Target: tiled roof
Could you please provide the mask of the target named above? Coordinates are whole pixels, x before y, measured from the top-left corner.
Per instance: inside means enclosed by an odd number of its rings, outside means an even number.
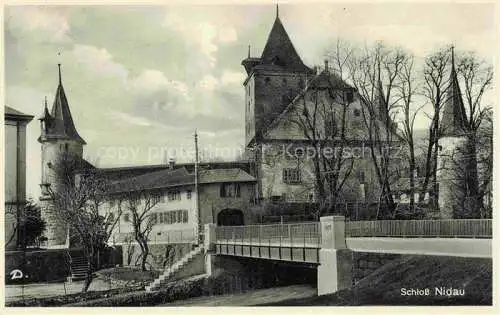
[[[239,169],[216,169],[214,170],[205,170],[200,172],[200,183],[205,184],[205,183],[226,182],[251,182],[257,180],[252,176],[250,175],[243,170]]]
[[[300,72],[311,72],[313,70],[304,65],[304,64],[294,47],[278,15],[277,16],[271,30],[261,57],[261,64],[273,64],[287,69],[288,70]]]
[[[121,180],[116,181],[112,183],[112,190],[115,192],[121,192],[139,190],[149,190],[182,186],[190,186],[195,184],[195,178],[194,173],[189,173],[185,167],[177,169],[167,169],[149,173]],[[200,170],[199,177],[200,181],[199,184],[205,184],[223,182],[252,182],[256,179],[241,169],[214,169],[212,170]]]
[[[278,15],[276,18],[269,34],[264,48],[260,58],[249,56],[241,62],[245,69],[248,75],[254,70],[285,71],[290,72],[307,73],[311,74],[315,71],[305,65],[293,45]]]
[[[452,68],[450,76],[450,84],[445,101],[443,112],[441,119],[441,124],[440,128],[441,136],[454,136],[463,135],[467,130],[467,120],[464,105],[460,88],[454,63],[454,57],[452,52]]]
[[[116,181],[112,183],[112,191],[117,192],[140,190],[146,190],[153,189],[186,185],[194,183],[194,176],[188,172],[184,167],[179,169],[167,169],[149,173]]]
[[[48,138],[73,140],[85,145],[87,143],[79,135],[75,127],[69,107],[67,98],[65,94],[61,79],[60,68],[59,70],[59,83],[56,92],[53,105],[47,125],[48,127],[44,137]],[[43,116],[46,116],[45,111]]]

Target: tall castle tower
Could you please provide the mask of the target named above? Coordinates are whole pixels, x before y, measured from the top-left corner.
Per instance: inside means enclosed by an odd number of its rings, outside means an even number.
[[[305,65],[296,51],[279,17],[278,7],[275,20],[270,32],[264,49],[260,57],[251,57],[249,46],[248,57],[241,62],[247,73],[247,77],[244,83],[245,91],[246,145],[258,144],[264,130],[285,108],[290,102],[305,86],[308,77],[312,77],[314,71]]]
[[[469,129],[464,105],[455,67],[454,56],[454,52],[452,47],[452,67],[450,77],[450,81],[440,123],[440,135],[438,141],[439,149],[437,175],[440,213],[442,218],[471,218],[475,217],[474,204],[473,197],[476,195],[474,182],[478,180],[474,173],[476,160],[473,140]]]
[[[41,179],[41,195],[40,199],[42,218],[46,221],[47,225],[45,235],[47,238],[47,246],[51,248],[64,247],[68,246],[68,238],[67,227],[59,223],[53,212],[53,208],[48,188],[52,186],[54,189],[54,174],[51,168],[56,162],[59,156],[65,152],[69,152],[79,157],[83,157],[83,147],[86,143],[76,131],[62,83],[61,70],[61,65],[59,64],[59,81],[51,111],[49,113],[46,100],[42,116],[39,118],[41,127],[41,133],[38,140],[41,144],[42,161],[41,170],[42,174]]]

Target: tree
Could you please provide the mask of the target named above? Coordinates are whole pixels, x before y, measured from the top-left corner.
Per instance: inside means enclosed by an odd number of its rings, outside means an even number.
[[[108,195],[108,181],[98,173],[82,158],[69,152],[64,152],[51,167],[53,175],[53,183],[47,189],[52,202],[53,210],[60,223],[68,227],[70,232],[77,236],[83,248],[87,263],[85,281],[81,292],[86,292],[92,281],[92,276],[98,265],[99,252],[108,241],[110,236],[120,217],[113,212],[105,210],[103,206],[107,201]]]
[[[424,105],[417,106],[415,98],[418,88],[418,83],[416,80],[416,75],[414,69],[414,57],[410,55],[406,55],[402,61],[401,70],[397,75],[397,82],[395,86],[395,92],[398,97],[400,105],[398,106],[401,110],[402,117],[401,122],[401,137],[406,144],[408,156],[409,190],[409,197],[410,201],[409,208],[410,216],[416,214],[415,199],[415,194],[417,191],[417,178],[415,175],[417,167],[416,163],[415,144],[415,119]]]
[[[149,242],[149,236],[156,221],[155,213],[152,212],[153,208],[159,203],[162,197],[161,193],[147,190],[146,190],[139,187],[125,192],[121,192],[118,197],[118,206],[121,212],[122,210],[131,215],[131,223],[132,225],[134,238],[141,250],[141,268],[144,272],[147,270],[146,266],[148,257],[150,253]]]
[[[335,207],[343,191],[344,186],[353,169],[355,159],[351,156],[346,156],[344,152],[348,145],[346,134],[347,111],[353,100],[353,89],[333,74],[330,74],[326,68],[321,82],[311,82],[309,89],[301,98],[301,104],[294,112],[290,122],[296,125],[302,134],[307,139],[308,151],[312,148],[312,155],[308,152],[302,152],[303,157],[297,156],[298,169],[301,167],[300,161],[304,159],[308,162],[311,160],[314,184],[318,206],[314,214],[316,219],[327,213],[337,211]]]
[[[437,181],[437,168],[438,146],[438,141],[440,133],[440,113],[444,104],[446,91],[449,86],[449,81],[446,77],[450,58],[449,53],[447,49],[441,49],[425,58],[425,62],[423,70],[423,76],[424,80],[422,93],[427,102],[431,105],[432,111],[425,114],[430,121],[428,128],[428,137],[425,146],[425,151],[423,179],[419,196],[419,202],[422,202],[430,183],[432,188],[430,202],[433,209],[438,209],[437,200],[438,200]]]
[[[406,53],[399,49],[391,49],[383,44],[379,43],[373,47],[367,47],[362,51],[352,54],[350,61],[346,63],[348,67],[349,78],[356,89],[358,97],[363,105],[362,112],[368,138],[367,142],[370,149],[372,162],[380,189],[379,200],[379,205],[385,205],[386,215],[391,217],[395,216],[396,206],[393,196],[393,186],[398,176],[398,163],[393,159],[396,151],[393,144],[400,144],[401,139],[397,132],[394,121],[395,115],[395,109],[399,106],[400,98],[395,91],[403,67],[408,60]],[[376,217],[378,218],[381,210],[380,206]]]
[[[24,213],[18,225],[19,233],[19,239],[18,241],[19,247],[23,248],[34,245],[39,245],[39,239],[42,235],[46,228],[46,223],[41,217],[40,213],[40,209],[32,200],[27,200],[24,209]]]
[[[468,133],[469,141],[467,165],[464,173],[467,184],[466,198],[469,199],[468,207],[473,214],[473,217],[477,217],[483,207],[484,196],[492,176],[485,175],[481,184],[478,169],[478,144],[481,144],[480,135],[480,129],[484,122],[488,123],[487,119],[491,119],[491,106],[483,104],[483,99],[484,95],[491,87],[493,83],[493,75],[492,66],[487,62],[478,58],[474,53],[466,53],[459,58],[457,69],[457,74],[463,82],[464,89],[463,96],[467,114],[466,121],[466,126]],[[483,140],[483,145],[488,145],[488,132],[481,134],[487,138]],[[485,165],[489,165],[488,160]],[[488,172],[491,174],[492,169]]]

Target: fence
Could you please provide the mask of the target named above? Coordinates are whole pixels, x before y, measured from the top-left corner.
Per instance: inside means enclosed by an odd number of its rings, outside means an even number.
[[[321,243],[321,232],[319,222],[303,222],[305,223],[289,224],[257,225],[243,226],[222,226],[216,228],[216,239],[218,244],[248,244],[271,245],[275,245],[291,247],[319,247]]]
[[[186,229],[166,231],[152,231],[148,237],[148,241],[152,243],[189,243],[196,242],[197,240],[195,229],[189,228],[191,229]],[[134,233],[119,233],[113,237],[113,242],[116,244],[131,242],[135,242]]]
[[[346,222],[346,237],[440,237],[444,238],[448,237],[457,238],[492,238],[492,219],[450,219],[448,220],[391,220],[369,221],[354,221]]]

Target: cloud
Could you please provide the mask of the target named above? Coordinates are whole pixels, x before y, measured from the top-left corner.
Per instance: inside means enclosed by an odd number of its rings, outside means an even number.
[[[225,70],[222,74],[220,80],[221,84],[223,85],[227,85],[234,84],[241,85],[245,78],[246,77],[244,73],[240,71],[240,72],[231,71],[229,70]]]
[[[213,91],[217,89],[221,89],[229,86],[233,88],[231,85],[237,85],[234,87],[238,88],[241,84],[245,78],[245,76],[242,72],[238,72],[229,70],[224,70],[218,79],[211,74],[206,74],[198,83],[198,88],[205,91]]]
[[[9,27],[18,28],[26,32],[40,31],[36,34],[42,38],[50,41],[57,42],[69,40],[68,34],[70,30],[70,28],[67,17],[68,10],[62,8],[58,8],[43,6],[17,6],[13,7],[7,7],[6,16]]]
[[[202,53],[208,60],[209,68],[215,68],[217,61],[215,54],[218,50],[220,44],[227,44],[237,41],[238,35],[235,28],[227,25],[221,25],[217,23],[205,21],[206,16],[200,16],[196,14],[192,15],[181,15],[174,10],[168,10],[164,20],[163,25],[166,29],[175,31],[185,38],[192,42]]]
[[[139,117],[128,114],[123,112],[113,111],[109,111],[105,114],[111,118],[120,120],[127,123],[138,126],[143,127],[151,126],[152,124],[149,120],[142,117]]]
[[[219,84],[219,80],[212,75],[205,75],[202,79],[198,84],[198,87],[203,90],[208,91],[213,91]]]
[[[77,63],[81,64],[94,73],[104,77],[117,77],[123,81],[127,80],[128,72],[123,65],[113,61],[113,56],[104,48],[98,48],[93,46],[81,45],[78,44],[74,46],[72,53]]]
[[[188,86],[184,83],[180,81],[168,79],[162,71],[152,69],[148,69],[142,71],[138,76],[130,80],[129,85],[135,89],[139,94],[146,93],[150,93],[162,90],[169,90],[187,97],[189,90]]]

